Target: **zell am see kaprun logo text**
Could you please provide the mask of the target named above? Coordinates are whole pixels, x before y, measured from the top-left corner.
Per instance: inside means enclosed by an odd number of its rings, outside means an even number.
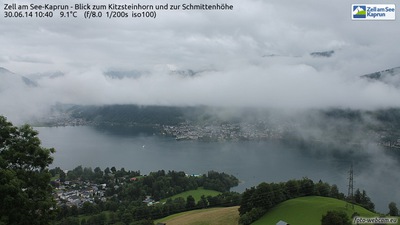
[[[352,10],[352,19],[355,20],[395,20],[395,5],[393,4],[353,4],[351,8]]]

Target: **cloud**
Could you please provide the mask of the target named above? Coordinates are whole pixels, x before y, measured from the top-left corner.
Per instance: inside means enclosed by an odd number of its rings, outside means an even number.
[[[325,109],[334,107],[369,110],[391,107],[400,107],[400,90],[393,85],[360,79],[361,75],[399,66],[400,46],[396,37],[400,36],[399,21],[351,21],[351,3],[345,0],[331,1],[304,0],[300,2],[249,0],[238,0],[227,3],[234,5],[234,11],[158,11],[157,18],[119,19],[48,18],[4,19],[0,27],[1,37],[0,65],[18,74],[36,79],[38,87],[27,87],[19,83],[12,87],[3,88],[6,82],[0,83],[0,114],[6,115],[15,123],[24,122],[32,116],[42,116],[49,112],[51,106],[57,103],[74,104],[98,104],[175,105],[179,106],[198,105],[272,108],[296,113],[314,109]],[[394,163],[382,156],[382,160],[371,150],[369,154],[374,156],[374,165],[382,164],[382,168],[374,171],[391,171]],[[103,75],[110,70],[117,71],[140,71],[141,75],[116,79]],[[311,57],[310,52],[336,51],[331,57]],[[142,1],[141,4],[175,4],[178,2],[163,0]],[[181,76],[177,71],[201,71],[194,76]],[[211,0],[191,0],[186,3],[216,4]],[[360,174],[360,184],[372,182],[365,174]],[[63,76],[51,77],[51,71],[63,71]],[[109,4],[107,0],[97,0],[98,4]],[[47,3],[43,0],[36,0],[34,4]],[[56,4],[71,3],[63,0]],[[123,0],[118,0],[113,2],[127,3]],[[316,128],[313,135],[321,132]],[[37,74],[44,73],[50,75],[42,76]]]
[[[325,68],[319,69],[303,62],[305,58],[290,59],[291,63],[288,64],[286,59],[275,58],[264,58],[253,64],[245,61],[239,61],[234,65],[221,65],[212,70],[206,70],[192,76],[185,76],[172,72],[171,68],[182,69],[175,65],[163,66],[159,65],[145,71],[139,76],[127,77],[114,79],[105,75],[106,71],[96,68],[72,71],[61,76],[40,76],[33,74],[39,87],[33,88],[22,87],[10,89],[1,97],[5,108],[8,101],[15,105],[12,96],[21,95],[25,101],[24,107],[35,108],[48,108],[56,103],[89,105],[116,104],[161,105],[188,106],[204,105],[230,107],[255,107],[294,110],[321,109],[338,107],[356,109],[371,110],[388,107],[399,107],[400,103],[392,100],[400,98],[400,90],[392,85],[376,81],[372,82],[361,78],[357,75],[345,75]],[[313,60],[318,61],[322,59],[309,57],[305,60]]]
[[[8,44],[3,46],[0,56],[2,66],[22,75],[62,70],[64,76],[50,79],[43,76],[38,82],[39,88],[19,91],[34,107],[53,104],[57,102],[80,104],[135,104],[241,106],[253,106],[292,109],[339,107],[365,109],[398,106],[399,90],[386,84],[359,79],[360,75],[398,66],[397,56],[400,50],[394,37],[399,36],[398,21],[383,22],[350,21],[350,5],[344,0],[328,3],[309,0],[297,3],[290,3],[279,1],[240,0],[233,3],[234,11],[159,11],[156,19],[145,18],[137,19],[107,19],[103,18],[87,20],[81,18],[22,19],[8,19],[2,24],[0,42]],[[109,70],[122,71],[142,71],[144,75],[134,79],[112,79],[103,75]],[[204,71],[198,76],[187,78],[171,74],[171,70],[183,70]],[[330,58],[314,58],[309,53],[332,50],[336,53]],[[143,4],[157,4],[174,3],[156,0],[151,2],[139,2]],[[202,1],[192,0],[192,4],[214,4],[214,1]],[[101,0],[98,4],[109,2]]]
[[[90,20],[53,18],[51,19],[23,21],[19,19],[6,20],[0,29],[5,36],[1,37],[2,43],[8,43],[2,50],[3,57],[13,58],[26,57],[37,57],[54,63],[54,65],[41,65],[41,68],[26,63],[22,68],[18,62],[10,62],[3,66],[20,73],[39,72],[46,70],[69,70],[75,67],[83,68],[98,67],[115,67],[129,69],[136,69],[136,67],[151,67],[157,64],[178,64],[185,67],[205,67],[215,64],[234,64],[239,60],[256,58],[263,55],[275,54],[289,56],[301,56],[313,51],[347,48],[356,50],[364,46],[360,60],[366,66],[365,60],[369,59],[371,66],[366,71],[373,71],[377,68],[388,68],[392,66],[397,52],[394,37],[399,34],[397,21],[383,22],[364,22],[350,20],[350,5],[345,0],[322,4],[316,1],[289,3],[274,1],[265,2],[256,0],[246,1],[242,0],[233,2],[234,11],[170,11],[158,12],[158,19],[94,19]],[[351,55],[342,56],[342,63],[354,58]],[[165,4],[165,1],[152,1],[151,4]],[[213,1],[202,1],[201,3],[216,3]],[[371,57],[377,60],[371,63]],[[193,0],[193,4],[201,2]],[[150,2],[140,2],[145,5]],[[322,9],[329,9],[329,13]]]
[[[47,64],[51,64],[51,61],[46,59],[44,60],[42,60],[42,59],[30,56],[25,57],[23,56],[16,56],[9,59],[12,61],[26,63],[36,63]]]

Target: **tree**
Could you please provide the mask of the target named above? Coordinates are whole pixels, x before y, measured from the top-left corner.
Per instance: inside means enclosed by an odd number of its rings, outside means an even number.
[[[130,225],[154,225],[154,221],[153,221],[150,219],[145,219],[143,220],[135,221],[129,224]]]
[[[116,172],[116,168],[114,166],[111,168],[111,171],[114,175]]]
[[[96,178],[102,178],[103,176],[103,171],[99,168],[101,167],[96,167],[94,170],[95,175],[96,173]]]
[[[109,173],[111,172],[109,167],[108,167],[104,170],[104,174],[108,176]]]
[[[65,218],[58,224],[63,225],[79,225],[80,223],[79,224],[79,219],[76,217],[67,217],[69,218]]]
[[[365,190],[363,190],[362,195],[362,200],[361,204],[367,209],[371,211],[374,211],[375,207],[375,205],[367,195]]]
[[[93,173],[94,175],[92,168],[90,167],[86,167],[83,169],[83,173],[81,177],[84,180],[93,180],[93,176],[94,178]]]
[[[79,212],[78,207],[75,205],[73,205],[71,206],[69,212],[70,210],[69,214],[72,216],[78,216]]]
[[[196,203],[194,197],[191,195],[190,194],[187,198],[186,203],[186,209],[191,210],[195,208],[196,207]]]
[[[42,148],[40,140],[37,136],[38,132],[34,130],[28,125],[24,125],[20,127],[15,126],[4,117],[0,115],[0,194],[0,224],[3,223],[11,225],[26,224],[40,225],[45,224],[49,224],[51,208],[55,205],[52,196],[52,188],[50,184],[51,175],[48,169],[48,165],[52,163],[53,159],[50,155],[56,151],[52,148]]]
[[[315,187],[314,182],[310,179],[306,177],[299,181],[300,187],[300,191],[301,195],[308,196],[314,195],[315,193]]]
[[[330,192],[331,188],[329,184],[327,183],[325,183],[320,180],[316,185],[315,183],[316,192],[317,190],[317,195],[321,196],[325,196],[326,197],[330,196]]]
[[[278,184],[274,183],[271,184],[272,188],[272,191],[274,194],[273,204],[276,205],[286,200],[286,195],[284,193],[285,189],[285,185],[282,183]]]
[[[333,184],[331,187],[330,193],[330,197],[338,199],[340,199],[340,195],[337,185]]]
[[[392,202],[390,202],[388,206],[389,208],[389,215],[392,216],[399,216],[399,211],[396,205],[396,203]]]
[[[253,196],[256,190],[255,187],[251,187],[250,189],[246,189],[242,195],[241,204],[240,202],[239,212],[240,216],[241,216],[248,212],[253,208],[254,208],[254,204],[252,196]]]
[[[361,205],[363,207],[371,211],[374,211],[375,206],[374,204],[367,195],[365,190],[362,191],[362,192],[358,189],[357,189],[354,195],[354,202]]]
[[[174,199],[173,199],[171,203],[171,211],[174,213],[180,212],[185,210],[186,204],[186,202],[184,198],[183,197],[179,197]]]
[[[353,201],[357,203],[361,204],[362,199],[361,192],[359,189],[357,189],[353,197]]]
[[[326,215],[322,216],[321,223],[321,225],[350,225],[352,224],[348,216],[345,212],[341,211],[328,211]]]
[[[123,224],[128,224],[133,221],[133,217],[132,213],[131,213],[127,211],[126,211],[122,214],[121,219],[121,221],[125,223]]]
[[[81,208],[80,209],[81,213],[87,215],[94,214],[96,213],[96,209],[94,205],[92,203],[88,202],[84,202]]]
[[[207,196],[207,200],[210,207],[212,207],[217,206],[221,204],[221,200],[220,196]]]
[[[273,202],[274,204],[273,198],[274,200],[274,194],[273,192],[270,184],[263,182],[258,185],[254,194],[251,199],[253,202],[255,207],[263,208],[267,210],[273,207],[274,206]]]
[[[61,183],[65,182],[66,179],[66,175],[64,171],[62,170],[60,170],[60,175],[59,173],[60,178],[60,182],[63,182]]]
[[[300,190],[299,182],[296,180],[290,180],[286,182],[285,185],[287,196],[288,199],[295,198],[299,196],[299,188]]]
[[[244,225],[248,225],[252,223],[262,217],[266,212],[266,210],[262,208],[253,208],[248,212],[241,216],[239,220],[239,224]]]
[[[199,208],[206,208],[208,206],[208,202],[206,197],[203,195],[202,195],[200,200],[198,201],[197,206]]]

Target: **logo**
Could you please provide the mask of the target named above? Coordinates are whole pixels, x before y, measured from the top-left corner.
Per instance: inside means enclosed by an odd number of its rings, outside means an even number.
[[[366,9],[367,9],[366,5],[353,5],[352,9],[353,7],[352,13],[353,19],[361,19],[366,18],[367,13]]]
[[[352,20],[395,20],[395,16],[396,12],[395,4],[354,4],[351,6],[352,14],[351,12],[352,18]]]

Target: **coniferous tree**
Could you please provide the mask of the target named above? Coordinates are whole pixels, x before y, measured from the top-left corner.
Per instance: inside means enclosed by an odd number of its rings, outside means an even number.
[[[391,203],[390,202],[388,206],[389,208],[389,215],[392,216],[399,216],[399,211],[396,205],[396,203],[392,202]]]

